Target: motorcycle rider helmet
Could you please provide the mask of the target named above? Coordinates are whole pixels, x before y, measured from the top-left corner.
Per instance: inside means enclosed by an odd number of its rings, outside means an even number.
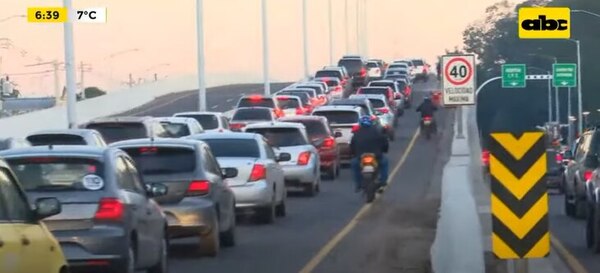
[[[431,100],[430,96],[425,96],[424,98],[424,102],[429,101]]]
[[[369,127],[373,125],[373,121],[371,117],[369,116],[362,116],[360,119],[359,123],[361,127]]]

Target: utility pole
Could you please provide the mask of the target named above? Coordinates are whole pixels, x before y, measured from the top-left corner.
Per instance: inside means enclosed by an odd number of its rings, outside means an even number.
[[[261,0],[262,31],[263,63],[263,74],[264,94],[267,96],[271,96],[270,87],[269,62],[269,45],[268,27],[267,0]]]
[[[128,85],[130,88],[134,86],[133,85],[135,84],[135,81],[134,81],[132,73],[129,73],[129,76]]]
[[[92,69],[91,64],[84,63],[82,60],[80,63],[80,79],[81,93],[81,97],[82,99],[86,99],[85,88],[84,80],[84,76],[85,72],[90,72]]]
[[[196,0],[196,7],[197,41],[197,63],[198,73],[199,103],[199,111],[206,111],[206,85],[205,78],[206,74],[205,69],[205,59],[204,36],[204,29],[203,12],[204,14],[203,1],[205,0]]]
[[[350,45],[349,36],[349,26],[348,1],[350,0],[345,0],[345,25],[344,23],[345,31],[345,54],[348,54],[350,49],[349,43]]]
[[[304,72],[304,78],[308,79],[310,77],[309,70],[309,51],[308,46],[309,48],[308,42],[307,9],[307,0],[302,0],[302,24],[303,46],[303,50]]]
[[[56,98],[57,102],[62,96],[60,88],[61,84],[60,85],[59,71],[61,70],[60,67],[63,63],[56,60],[53,60],[53,61],[38,63],[37,64],[25,65],[25,67],[31,67],[47,65],[52,65],[53,69],[54,79],[54,97]]]
[[[64,39],[65,61],[66,82],[67,92],[67,112],[68,128],[75,128],[77,122],[76,109],[76,77],[75,66],[73,28],[74,15],[72,4],[72,0],[63,0],[63,6],[65,7],[70,18],[64,23]]]

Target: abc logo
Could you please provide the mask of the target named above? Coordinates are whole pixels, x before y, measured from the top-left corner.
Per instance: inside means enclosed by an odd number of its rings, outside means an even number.
[[[563,7],[552,7],[548,8],[538,7],[524,7],[519,9],[519,38],[524,39],[570,39],[570,9]]]

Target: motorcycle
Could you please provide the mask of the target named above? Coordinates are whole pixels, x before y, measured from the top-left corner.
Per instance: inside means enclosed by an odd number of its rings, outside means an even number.
[[[370,203],[374,200],[379,183],[377,182],[379,176],[378,163],[375,154],[368,153],[362,155],[360,161],[360,165],[362,177],[363,190],[366,198],[366,203]]]
[[[435,130],[435,128],[433,128],[433,118],[430,116],[426,116],[422,118],[422,130],[424,131],[426,138],[426,139],[430,139]]]

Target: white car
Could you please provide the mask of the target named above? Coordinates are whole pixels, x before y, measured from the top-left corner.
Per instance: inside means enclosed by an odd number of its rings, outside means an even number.
[[[170,137],[177,138],[183,137],[191,135],[200,134],[204,132],[204,130],[198,121],[192,118],[178,117],[157,117],[153,118],[160,123],[163,127]]]
[[[103,137],[98,131],[91,129],[66,129],[60,130],[46,130],[35,132],[27,136],[25,139],[31,146],[65,145],[80,145],[87,146],[106,147],[107,145]]]
[[[278,107],[283,111],[286,117],[293,116],[310,114],[310,109],[302,104],[301,98],[297,96],[287,95],[274,95],[278,103]]]
[[[312,114],[314,116],[322,116],[328,119],[330,127],[335,135],[337,131],[342,135],[336,139],[336,141],[340,150],[340,159],[343,164],[349,164],[352,157],[350,149],[350,142],[353,135],[353,132],[359,128],[359,121],[361,116],[367,115],[360,106],[348,105],[327,105],[315,109]]]
[[[229,132],[229,122],[223,113],[217,112],[182,112],[172,115],[175,117],[181,117],[192,118],[199,122],[203,129],[205,133],[220,132]]]
[[[413,62],[412,59],[400,59],[402,60],[398,60],[394,61],[392,65],[394,64],[398,64],[405,63],[407,66],[408,74],[411,78],[411,80],[415,78],[417,74],[416,67]]]
[[[382,70],[378,63],[374,61],[368,61],[366,64],[368,70],[367,71],[368,74],[371,79],[375,79],[380,78],[384,75],[382,75]]]
[[[394,111],[390,105],[388,105],[386,97],[384,95],[370,94],[364,94],[360,95],[352,95],[348,98],[352,99],[354,98],[358,99],[361,98],[365,98],[369,100],[373,106],[378,117],[388,136],[389,140],[393,141],[395,138],[395,132],[394,128],[397,120],[396,114],[395,116]]]
[[[265,223],[273,223],[276,216],[282,217],[286,215],[286,190],[284,182],[284,171],[277,161],[284,160],[290,160],[291,155],[283,153],[278,157],[262,136],[258,134],[248,133],[208,133],[187,137],[189,139],[204,141],[210,148],[222,168],[236,168],[237,176],[225,180],[226,185],[231,188],[235,196],[237,212],[243,214],[249,211],[253,211],[260,222]]]
[[[429,67],[423,59],[419,58],[411,58],[412,62],[415,67],[415,73],[417,77],[422,78],[427,77],[428,73],[428,69]]]
[[[325,104],[330,101],[330,97],[327,86],[324,82],[320,81],[318,82],[320,83],[301,83],[294,85],[294,88],[299,89],[306,89],[304,88],[316,90],[315,91],[317,95],[318,101],[321,104]]]
[[[299,123],[279,122],[267,122],[248,125],[245,129],[245,132],[256,133],[263,135],[267,141],[274,149],[277,155],[281,157],[283,153],[289,153],[292,159],[288,161],[280,161],[284,171],[286,188],[301,188],[304,192],[310,196],[316,195],[320,190],[321,175],[320,170],[320,160],[318,151],[311,143],[308,138],[305,126]]]

